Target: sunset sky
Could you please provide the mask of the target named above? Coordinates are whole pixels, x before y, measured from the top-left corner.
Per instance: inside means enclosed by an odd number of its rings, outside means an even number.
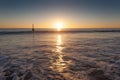
[[[120,0],[0,0],[0,28],[31,28],[31,26],[34,22],[36,28],[54,28],[56,23],[58,22],[62,22],[65,29],[66,28],[120,28]]]

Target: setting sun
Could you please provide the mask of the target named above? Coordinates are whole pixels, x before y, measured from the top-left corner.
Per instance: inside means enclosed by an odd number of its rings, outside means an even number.
[[[63,23],[61,22],[57,22],[56,25],[57,30],[60,31],[63,27]]]

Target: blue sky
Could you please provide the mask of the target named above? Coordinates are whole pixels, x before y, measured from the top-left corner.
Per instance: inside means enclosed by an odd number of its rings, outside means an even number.
[[[100,27],[101,25],[99,24],[104,24],[101,26],[105,26],[107,27],[115,25],[118,27],[119,27],[120,19],[120,0],[0,0],[0,27],[16,27],[29,26],[33,23],[42,28],[47,27],[49,26],[47,25],[53,26],[52,24],[59,19],[65,23],[67,27],[79,27],[83,26],[84,29],[84,26],[89,26],[89,24],[92,28],[92,25],[98,26]],[[85,25],[86,24],[88,25]]]

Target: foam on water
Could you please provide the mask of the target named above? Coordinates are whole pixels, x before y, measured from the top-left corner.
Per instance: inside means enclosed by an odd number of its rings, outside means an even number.
[[[98,33],[100,32],[96,32],[94,33],[43,33],[45,34],[35,33],[34,35],[30,33],[31,34],[18,34],[4,35],[0,35],[0,79],[3,80],[5,79],[8,80],[12,79],[17,80],[21,79],[26,80],[31,80],[29,79],[38,80],[119,80],[120,78],[120,33],[111,32],[107,33],[106,32]]]

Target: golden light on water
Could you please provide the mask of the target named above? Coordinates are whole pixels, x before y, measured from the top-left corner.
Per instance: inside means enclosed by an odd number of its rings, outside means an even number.
[[[58,46],[62,44],[62,41],[60,33],[57,37],[57,44]]]
[[[61,51],[65,48],[61,45],[63,45],[62,39],[62,35],[60,34],[59,33],[56,37],[56,47],[52,55],[53,56],[54,56],[51,61],[52,66],[51,64],[50,68],[52,69],[59,72],[63,72],[65,68],[66,69],[67,68],[69,63],[70,63],[70,61],[66,61],[63,59],[64,55],[65,54]],[[54,58],[55,57],[57,58]]]
[[[57,67],[56,66],[57,70],[57,71],[62,72],[67,66],[66,61],[64,61],[63,56],[64,56],[62,52],[63,48],[61,45],[62,45],[62,38],[60,34],[58,34],[57,38],[57,42],[56,51],[58,55],[58,59],[57,59],[55,64]]]

